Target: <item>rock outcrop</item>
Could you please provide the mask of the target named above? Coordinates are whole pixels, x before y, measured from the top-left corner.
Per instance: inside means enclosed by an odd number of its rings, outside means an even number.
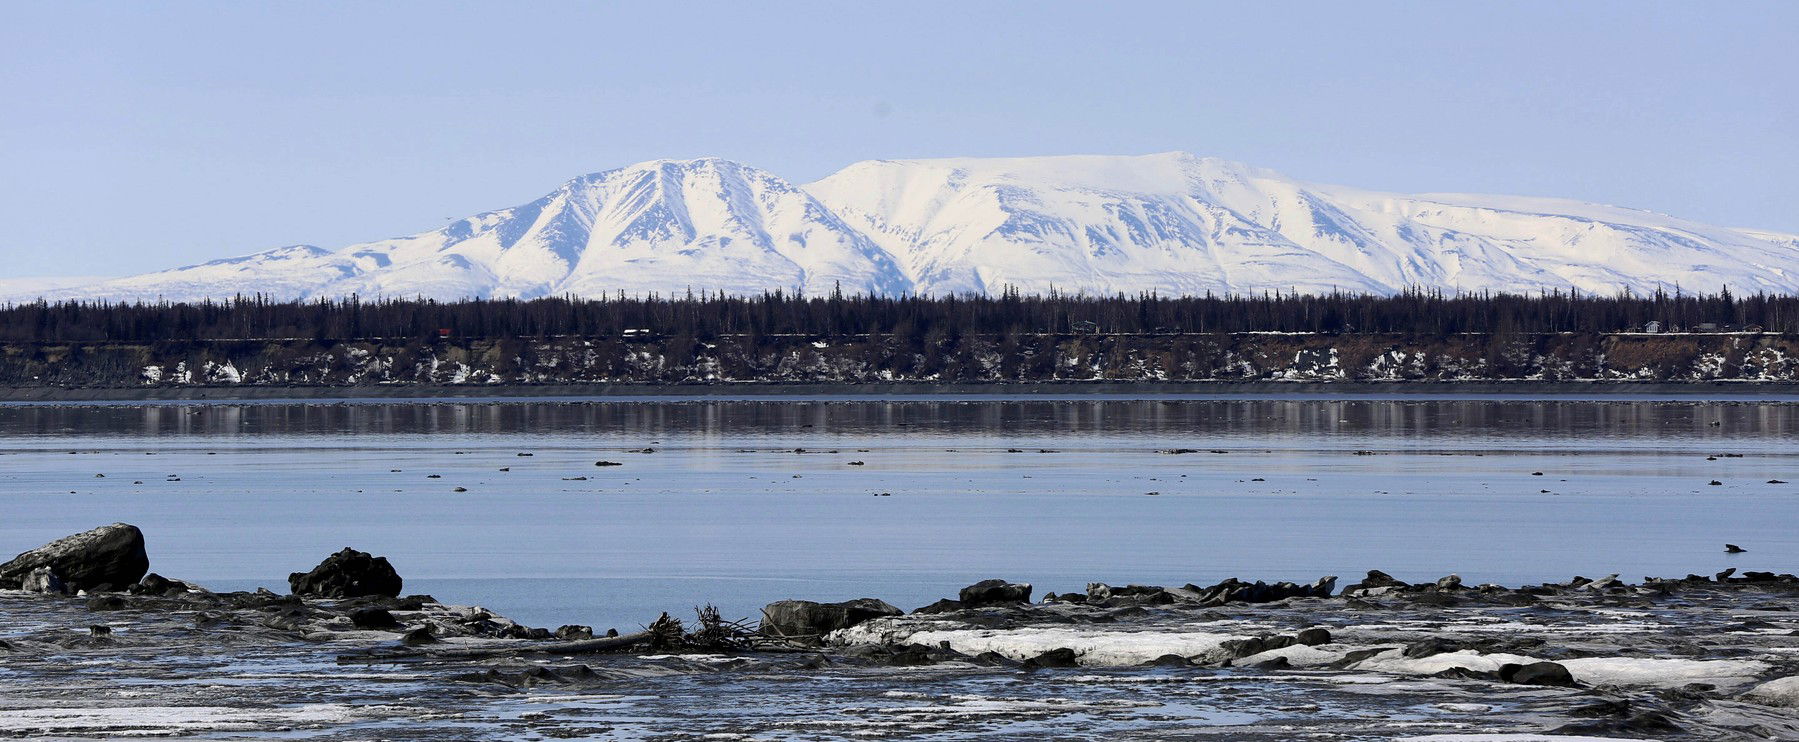
[[[71,592],[84,590],[123,589],[138,582],[148,572],[149,562],[142,532],[134,525],[115,523],[59,539],[21,554],[0,566],[0,588],[20,589],[26,577],[38,569],[47,567]]]
[[[760,630],[763,635],[790,639],[815,640],[832,631],[850,627],[875,618],[903,615],[901,610],[883,601],[871,597],[835,603],[821,603],[799,600],[786,600],[768,604],[763,610]]]
[[[962,606],[968,608],[1029,602],[1033,587],[1028,583],[1014,583],[999,579],[987,579],[961,589],[958,599]]]
[[[1577,684],[1566,666],[1553,662],[1536,662],[1527,664],[1505,664],[1500,667],[1497,674],[1500,679],[1506,682],[1519,684],[1573,687]]]
[[[293,595],[316,597],[339,598],[370,596],[397,597],[402,589],[402,579],[386,559],[346,547],[342,550],[328,557],[309,572],[291,574],[288,581]]]

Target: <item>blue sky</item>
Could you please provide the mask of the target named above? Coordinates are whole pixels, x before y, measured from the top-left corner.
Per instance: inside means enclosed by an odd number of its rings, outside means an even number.
[[[1190,151],[1245,161],[1305,179],[1400,191],[1464,191],[1559,196],[1646,208],[1719,224],[1799,231],[1799,2],[932,3],[908,2],[383,3],[15,2],[0,8],[0,277],[141,272],[300,242],[329,247],[432,229],[446,218],[527,202],[575,175],[658,157],[726,156],[802,182],[868,158]]]

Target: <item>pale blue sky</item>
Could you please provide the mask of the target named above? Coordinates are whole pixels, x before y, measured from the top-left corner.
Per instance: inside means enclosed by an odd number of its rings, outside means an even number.
[[[7,2],[0,17],[0,276],[134,273],[299,242],[331,247],[432,229],[448,218],[529,201],[575,175],[658,157],[725,156],[804,182],[863,158],[1193,151],[1266,166],[1303,179],[1401,191],[1466,191],[1561,196],[1652,209],[1710,222],[1799,232],[1799,2],[1727,3],[1616,2],[1010,3],[636,2],[632,3]]]

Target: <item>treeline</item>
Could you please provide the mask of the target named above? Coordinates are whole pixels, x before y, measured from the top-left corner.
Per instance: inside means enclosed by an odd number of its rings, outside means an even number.
[[[257,297],[188,304],[37,303],[0,307],[0,342],[157,342],[173,340],[303,339],[329,341],[368,339],[515,338],[570,336],[627,336],[643,330],[654,336],[700,338],[773,335],[834,336],[889,335],[938,340],[977,335],[1293,332],[1337,334],[1388,333],[1431,335],[1641,331],[1652,321],[1663,331],[1755,330],[1799,334],[1799,296],[1758,294],[1739,298],[1726,291],[1711,295],[1595,296],[1577,293],[1451,295],[1414,290],[1395,296],[1337,294],[1212,297],[1021,295],[946,297],[795,296],[777,292],[758,296],[703,296],[631,298],[436,301],[418,300],[276,302]]]

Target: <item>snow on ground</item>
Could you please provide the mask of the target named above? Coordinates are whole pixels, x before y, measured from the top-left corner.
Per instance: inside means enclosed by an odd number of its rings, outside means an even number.
[[[1196,657],[1217,648],[1225,641],[1248,636],[1196,628],[1203,626],[1218,628],[1218,624],[1200,624],[1157,630],[1097,630],[1056,626],[1009,629],[952,628],[950,623],[919,625],[879,619],[833,633],[829,639],[838,644],[875,643],[937,645],[946,641],[952,649],[969,654],[992,652],[1020,661],[1057,649],[1072,649],[1080,665],[1094,667],[1123,667],[1146,664],[1166,655]],[[1578,681],[1589,685],[1674,688],[1697,682],[1726,687],[1745,685],[1771,666],[1759,660],[1700,660],[1665,658],[1591,657],[1559,660]],[[1509,653],[1481,653],[1469,650],[1446,652],[1419,658],[1406,657],[1401,649],[1392,649],[1353,664],[1349,669],[1398,675],[1431,675],[1457,668],[1481,672],[1497,672],[1503,665],[1540,663],[1541,658]],[[1320,646],[1293,645],[1234,660],[1233,664],[1244,668],[1283,657],[1294,668],[1322,667],[1340,661],[1356,645],[1336,644]],[[1778,696],[1781,690],[1772,687],[1767,695]],[[1793,693],[1799,694],[1798,680]]]
[[[1778,706],[1799,707],[1799,676],[1789,676],[1768,681],[1757,686],[1746,694],[1749,699],[1764,704]]]
[[[1752,660],[1700,660],[1649,658],[1593,657],[1558,660],[1577,681],[1592,685],[1607,685],[1676,688],[1691,683],[1708,683],[1720,686],[1740,685],[1751,681],[1756,675],[1769,669],[1768,663]],[[1420,658],[1405,658],[1401,650],[1395,649],[1367,659],[1355,665],[1354,669],[1410,675],[1429,675],[1456,668],[1482,672],[1496,672],[1504,664],[1528,664],[1544,660],[1529,656],[1501,653],[1481,654],[1470,651],[1447,652]]]
[[[0,710],[0,731],[29,734],[92,732],[100,731],[119,736],[186,734],[204,731],[246,731],[266,728],[272,724],[293,724],[339,722],[349,718],[354,712],[351,706],[336,704],[315,704],[284,708],[253,709],[211,706],[135,706],[80,708],[37,708]]]
[[[1280,658],[1286,659],[1291,667],[1302,668],[1328,665],[1342,659],[1344,652],[1325,647],[1318,647],[1297,644],[1286,647],[1271,650],[1233,661],[1233,665],[1250,666]]]
[[[1398,742],[1654,742],[1643,738],[1598,737],[1539,734],[1493,733],[1474,733],[1472,734],[1441,734],[1401,738]]]
[[[1108,667],[1141,665],[1166,655],[1190,656],[1204,653],[1219,646],[1224,641],[1243,636],[1203,631],[1178,630],[1134,631],[1095,631],[1055,627],[1008,630],[971,629],[916,629],[896,626],[887,621],[872,621],[830,634],[831,642],[842,644],[871,643],[911,643],[934,646],[947,641],[952,649],[967,654],[994,652],[1015,660],[1025,660],[1055,649],[1068,648],[1075,652],[1079,663],[1085,666]]]
[[[1756,675],[1771,669],[1767,663],[1754,660],[1697,660],[1666,658],[1621,658],[1591,657],[1558,661],[1579,681],[1593,685],[1608,685],[1676,688],[1692,683],[1707,683],[1721,687],[1742,685],[1752,681]]]

